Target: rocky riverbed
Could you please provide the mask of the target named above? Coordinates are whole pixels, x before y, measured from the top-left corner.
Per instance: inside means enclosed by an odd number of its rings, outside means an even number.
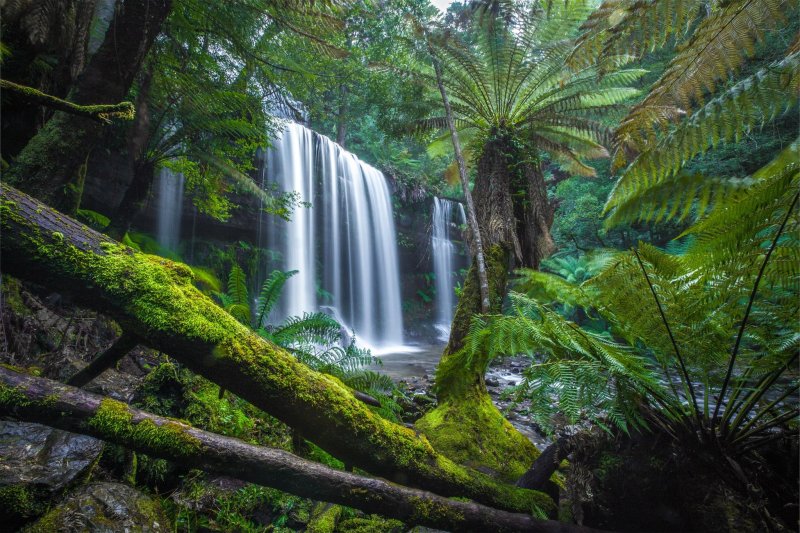
[[[421,410],[431,406],[435,401],[435,395],[431,392],[434,383],[435,369],[444,347],[443,345],[423,345],[410,352],[382,355],[382,364],[375,369],[390,376],[406,390],[413,404]],[[529,406],[529,402],[523,402],[517,405],[502,393],[521,382],[523,369],[531,362],[527,357],[517,356],[504,358],[493,361],[486,375],[487,389],[494,403],[505,415],[509,422],[525,435],[542,451],[549,443],[549,439],[543,435],[527,413]]]

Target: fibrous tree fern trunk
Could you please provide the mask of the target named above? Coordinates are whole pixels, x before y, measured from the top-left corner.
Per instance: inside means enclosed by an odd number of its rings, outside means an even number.
[[[461,350],[473,316],[482,312],[500,313],[507,290],[508,271],[514,260],[526,266],[534,266],[553,249],[548,227],[552,222],[552,213],[547,202],[544,181],[536,161],[527,162],[521,158],[511,138],[498,131],[485,145],[478,163],[478,172],[475,190],[476,215],[486,251],[485,255],[489,308],[484,311],[478,286],[477,265],[475,260],[468,273],[451,328],[451,334],[436,373],[437,408],[425,415],[416,425],[436,447],[463,463],[492,469],[508,479],[515,479],[522,475],[539,454],[534,446],[508,422],[492,403],[485,385],[484,376],[489,360],[480,356],[466,357]]]
[[[478,472],[455,464],[412,430],[387,421],[373,412],[337,379],[311,370],[284,350],[260,337],[197,290],[193,283],[193,273],[185,266],[162,258],[138,253],[60,214],[40,202],[4,184],[0,198],[0,216],[4,273],[48,283],[49,288],[70,293],[81,303],[116,318],[125,331],[138,337],[143,344],[168,354],[191,369],[293,427],[304,436],[343,461],[380,476],[448,496],[464,496],[500,509],[528,512],[533,504],[551,509],[551,501],[543,494],[503,485]]]
[[[79,204],[82,193],[82,178],[85,174],[85,163],[92,148],[102,137],[103,126],[94,120],[58,111],[22,150],[3,178],[63,212],[74,213]],[[67,100],[79,105],[116,104],[125,98],[145,56],[159,31],[171,7],[171,0],[132,0],[122,3],[110,26],[103,42],[69,93]]]

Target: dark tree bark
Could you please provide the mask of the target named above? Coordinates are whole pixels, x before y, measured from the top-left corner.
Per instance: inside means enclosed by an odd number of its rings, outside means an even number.
[[[99,355],[86,366],[67,380],[67,384],[77,387],[82,387],[97,377],[107,369],[111,368],[133,349],[138,345],[138,339],[131,335],[123,333],[113,344]]]
[[[155,163],[146,157],[147,147],[151,137],[151,118],[148,104],[153,76],[152,67],[147,67],[142,75],[136,102],[136,114],[134,124],[128,133],[127,146],[132,171],[132,179],[126,190],[119,204],[110,218],[110,223],[105,232],[114,239],[121,240],[128,231],[133,220],[142,209],[151,191],[155,173]]]
[[[517,486],[538,490],[544,490],[551,477],[558,467],[561,462],[570,454],[569,437],[565,436],[560,436],[557,441],[546,448],[536,460],[531,467],[517,482]]]
[[[22,150],[6,174],[6,180],[63,212],[74,213],[79,205],[82,192],[82,169],[92,148],[102,137],[103,126],[92,120],[58,111]],[[78,105],[116,104],[125,98],[146,54],[159,31],[171,7],[171,0],[126,0],[119,8],[102,44],[78,79],[67,99]]]
[[[558,522],[536,519],[527,514],[509,513],[474,503],[447,499],[432,493],[396,485],[386,481],[336,470],[321,464],[303,459],[285,451],[248,444],[240,440],[204,431],[175,420],[158,416],[130,407],[123,403],[42,378],[16,372],[0,367],[0,413],[27,421],[41,423],[69,431],[89,435],[191,468],[196,468],[279,489],[299,496],[341,504],[400,520],[410,524],[455,531],[542,532],[588,532],[588,529]]]
[[[13,53],[3,61],[2,77],[60,98],[65,96],[76,78],[84,69],[88,55],[88,39],[96,4],[95,0],[61,0],[59,9],[48,9],[50,2],[38,1],[18,2],[4,2],[2,6],[2,41]],[[26,97],[5,93],[3,97],[1,156],[7,161],[12,161],[36,133],[53,114],[52,108],[32,104]],[[49,68],[43,69],[37,65],[43,57],[47,58]]]
[[[78,302],[114,317],[125,331],[137,336],[144,344],[168,354],[193,371],[209,379],[298,430],[305,437],[345,462],[374,474],[448,496],[463,496],[500,509],[528,512],[534,504],[551,511],[553,502],[543,494],[501,484],[478,472],[456,465],[410,429],[391,423],[375,414],[338,380],[307,368],[284,350],[265,340],[237,321],[194,287],[192,272],[185,266],[165,259],[138,253],[83,225],[5,184],[0,195],[1,246],[4,272],[72,294]]]
[[[507,478],[517,480],[530,465],[530,459],[538,456],[538,452],[528,439],[518,432],[493,405],[486,389],[484,375],[489,362],[484,354],[465,354],[462,350],[473,316],[486,311],[481,301],[479,276],[480,266],[473,260],[454,316],[449,339],[436,373],[437,408],[427,413],[417,424],[437,449],[465,464],[475,464],[495,470]],[[540,259],[550,251],[549,223],[546,190],[536,162],[525,162],[526,155],[506,132],[495,131],[486,142],[477,166],[477,176],[474,192],[476,217],[485,252],[485,266],[489,292],[489,313],[499,313],[506,295],[508,274],[513,261],[524,266],[537,267]]]

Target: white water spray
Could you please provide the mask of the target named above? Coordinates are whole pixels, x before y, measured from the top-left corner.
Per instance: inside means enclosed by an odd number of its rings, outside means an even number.
[[[267,153],[267,179],[278,184],[282,191],[298,193],[301,201],[309,202],[312,206],[296,208],[289,223],[277,222],[272,218],[263,220],[270,227],[262,233],[267,236],[269,246],[282,254],[281,270],[299,270],[286,284],[280,312],[281,318],[330,307],[355,334],[360,344],[383,351],[403,345],[403,331],[396,236],[388,187],[382,174],[327,138],[297,124],[289,124]]]

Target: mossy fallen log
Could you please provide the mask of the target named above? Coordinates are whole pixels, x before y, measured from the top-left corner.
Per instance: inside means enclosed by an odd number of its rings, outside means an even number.
[[[548,512],[553,509],[552,500],[544,494],[499,483],[485,475],[459,465],[437,452],[429,442],[412,430],[390,422],[375,414],[336,378],[315,372],[297,361],[291,354],[253,333],[195,288],[191,270],[182,264],[133,251],[5,184],[0,194],[1,251],[4,272],[44,284],[53,289],[68,292],[81,303],[116,318],[124,330],[139,338],[142,343],[168,354],[193,370],[298,430],[306,438],[345,462],[390,480],[448,496],[465,497],[496,508],[517,512],[531,512],[535,507]]]
[[[382,480],[341,471],[296,456],[286,451],[248,444],[240,440],[200,430],[177,420],[162,417],[133,408],[121,402],[88,392],[44,378],[36,377],[0,367],[0,413],[24,420],[41,423],[69,431],[89,435],[192,468],[218,473],[285,491],[296,495],[345,505],[400,520],[406,523],[454,531],[541,532],[583,532],[587,529],[558,522],[536,519],[527,514],[506,512],[470,502],[448,499],[429,492],[405,487]]]
[[[132,103],[127,101],[116,104],[79,105],[45,93],[34,88],[19,84],[6,80],[0,80],[0,89],[12,91],[20,95],[31,102],[60,111],[94,120],[103,124],[110,124],[113,117],[123,120],[132,120],[134,116],[134,108]]]

